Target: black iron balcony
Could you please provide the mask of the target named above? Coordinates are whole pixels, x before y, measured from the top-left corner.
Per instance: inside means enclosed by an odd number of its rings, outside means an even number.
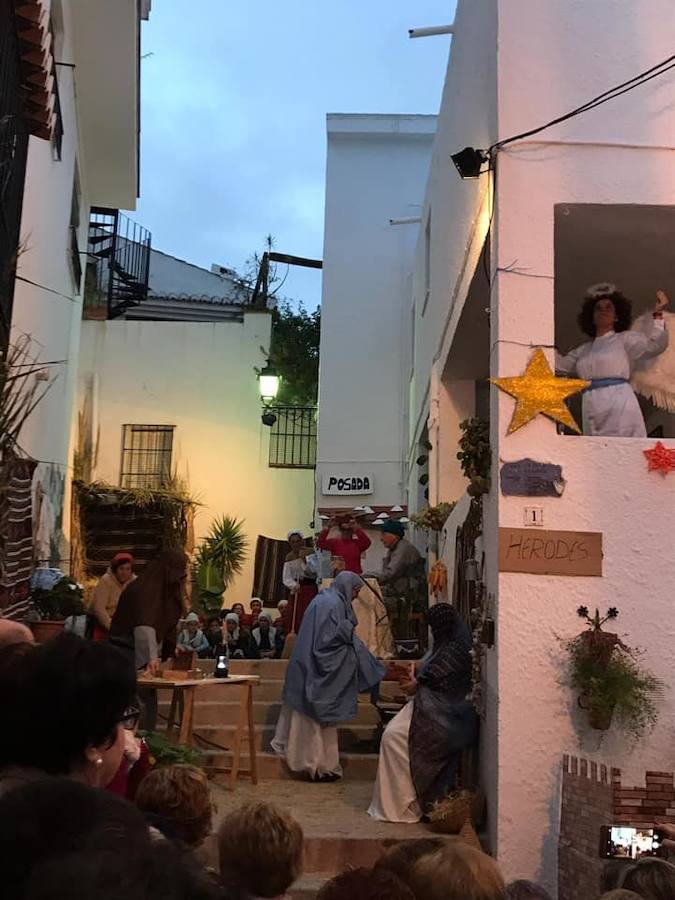
[[[151,236],[149,231],[135,223],[117,210],[92,206],[90,218],[84,297],[84,318],[112,319],[120,316],[130,307],[137,306],[147,299],[149,275]]]

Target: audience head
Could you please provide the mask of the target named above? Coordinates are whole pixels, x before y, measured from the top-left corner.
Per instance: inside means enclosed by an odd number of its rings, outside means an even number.
[[[423,857],[415,866],[411,874],[410,883],[416,896],[428,900],[505,900],[506,894],[504,882],[497,865],[491,857],[469,846],[458,844],[447,844],[443,849],[434,854]]]
[[[135,798],[136,805],[148,818],[151,823],[169,838],[180,841],[189,847],[197,847],[211,831],[213,811],[206,774],[202,769],[189,765],[173,765],[154,768],[142,781]]]
[[[385,871],[391,872],[406,884],[409,884],[410,873],[417,862],[424,857],[441,850],[446,843],[440,838],[428,837],[401,841],[387,849],[374,866],[374,872]]]
[[[508,885],[506,891],[507,900],[551,900],[550,894],[545,889],[531,881],[525,880],[516,880]]]
[[[133,576],[133,568],[134,560],[132,554],[125,552],[120,552],[114,556],[109,567],[120,584],[126,584]]]
[[[334,577],[346,569],[346,563],[344,557],[339,555],[332,555],[330,563],[331,567],[331,571]]]
[[[195,636],[199,630],[201,625],[199,617],[196,613],[192,612],[186,616],[185,621],[185,627],[188,633],[191,637]]]
[[[231,612],[226,614],[225,619],[225,625],[226,629],[229,634],[233,634],[237,630],[239,626],[239,617],[236,612]]]
[[[621,881],[621,887],[636,893],[645,900],[671,900],[675,895],[675,866],[662,859],[654,858],[644,858],[627,867]]]
[[[284,894],[302,872],[303,834],[299,824],[290,816],[272,804],[258,803],[241,807],[225,817],[218,831],[218,843],[221,877],[225,887],[263,898],[272,898]]]
[[[117,772],[124,752],[124,729],[136,725],[138,712],[133,706],[135,694],[135,673],[122,653],[109,644],[87,641],[72,634],[62,634],[45,644],[18,655],[12,647],[0,652],[0,703],[3,719],[3,737],[0,743],[0,768],[25,767],[56,775],[69,775],[97,787],[105,787]],[[1,657],[6,653],[13,655],[12,666],[3,665]]]
[[[34,644],[34,639],[33,632],[26,625],[7,619],[0,618],[0,649],[17,644]]]
[[[251,614],[259,614],[263,607],[262,601],[258,598],[255,597],[250,600]]]
[[[302,532],[297,530],[293,530],[288,533],[287,538],[292,553],[298,555],[304,546],[304,536]]]
[[[214,634],[216,635],[222,633],[221,625],[221,621],[218,616],[214,616],[209,618],[207,622],[207,630],[209,634]]]
[[[415,900],[415,896],[409,887],[392,872],[385,869],[378,869],[356,868],[340,874],[324,884],[316,895],[316,900]]]
[[[245,611],[243,603],[233,603],[231,611],[235,614],[240,618],[245,615]]]
[[[258,618],[258,627],[264,632],[268,632],[272,624],[272,617],[270,613],[266,611],[262,611]]]
[[[277,608],[280,614],[284,614],[283,613],[288,606],[288,600],[284,599],[281,599],[277,604]]]
[[[123,858],[132,847],[140,850],[149,846],[150,840],[147,824],[140,813],[124,800],[108,792],[94,789],[69,778],[45,778],[8,791],[0,799],[0,858],[2,862],[2,898],[20,898],[29,876],[40,864],[53,860],[58,863],[71,853],[89,854],[98,851],[107,851]]]
[[[393,549],[405,535],[405,530],[404,525],[397,520],[390,520],[381,525],[381,543],[388,549]]]
[[[603,894],[600,900],[643,900],[640,896],[632,891],[621,889],[616,889]]]
[[[210,876],[186,854],[177,853],[174,846],[162,840],[140,849],[130,846],[124,854],[102,851],[90,853],[75,853],[58,860],[53,860],[35,868],[21,900],[106,900],[224,900],[222,890]]]

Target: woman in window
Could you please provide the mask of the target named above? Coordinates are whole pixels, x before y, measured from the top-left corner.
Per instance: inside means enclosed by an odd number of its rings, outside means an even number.
[[[663,353],[668,345],[668,333],[666,329],[663,314],[669,300],[664,291],[657,291],[652,320],[645,331],[630,330],[632,317],[630,301],[612,284],[603,283],[589,287],[578,320],[579,326],[591,339],[565,356],[557,355],[556,367],[559,372],[592,382],[583,395],[583,433],[595,436],[646,437],[646,429],[639,403],[630,383],[631,376],[639,366]]]

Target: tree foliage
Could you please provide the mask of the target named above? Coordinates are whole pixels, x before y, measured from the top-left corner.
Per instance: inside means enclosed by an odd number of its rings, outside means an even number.
[[[281,382],[277,401],[278,405],[301,406],[312,406],[316,404],[318,395],[320,324],[320,308],[309,313],[301,303],[295,310],[289,302],[284,301],[277,306],[272,315],[272,334],[270,350],[270,362],[275,366],[281,377]]]

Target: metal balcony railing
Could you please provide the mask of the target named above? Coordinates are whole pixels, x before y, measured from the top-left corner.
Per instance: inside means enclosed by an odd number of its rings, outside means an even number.
[[[316,407],[274,407],[269,408],[277,418],[271,429],[269,451],[269,467],[314,469],[316,466],[317,424]]]
[[[147,299],[148,291],[151,239],[151,233],[115,209],[92,207],[90,217],[84,299],[85,317],[111,319],[122,315],[126,309],[140,304]]]

